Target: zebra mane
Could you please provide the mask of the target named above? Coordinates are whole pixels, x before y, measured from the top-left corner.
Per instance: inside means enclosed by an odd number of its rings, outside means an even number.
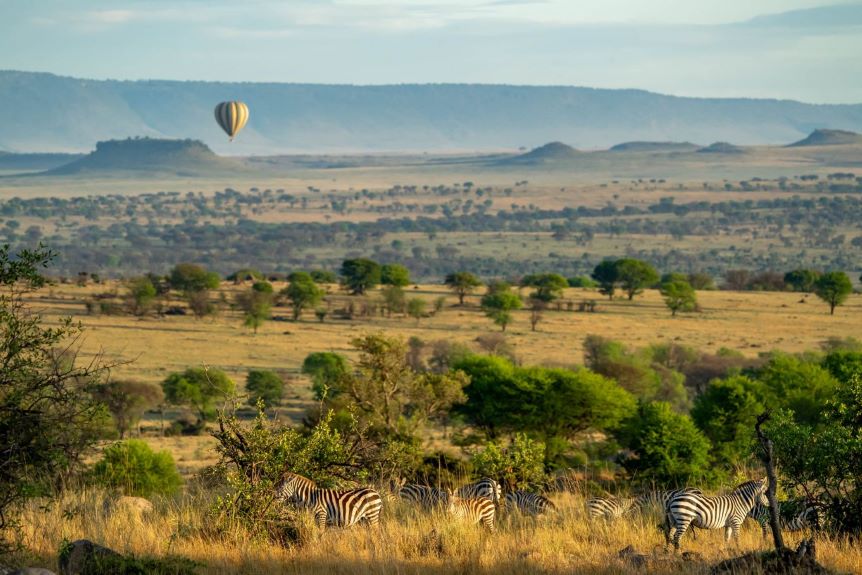
[[[753,487],[758,486],[764,482],[764,479],[757,480],[749,480],[738,485],[731,492],[739,492]]]

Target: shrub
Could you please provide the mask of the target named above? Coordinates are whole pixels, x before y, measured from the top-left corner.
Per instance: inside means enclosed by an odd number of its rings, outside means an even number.
[[[524,434],[518,433],[507,447],[498,442],[490,442],[470,459],[476,474],[493,478],[501,482],[506,490],[529,489],[537,489],[545,482],[544,461],[545,447],[544,443],[532,440]]]
[[[712,459],[717,463],[729,465],[738,464],[751,455],[753,444],[753,430],[757,417],[764,408],[759,398],[758,383],[744,376],[738,376],[723,380],[715,380],[710,383],[705,392],[696,398],[691,414],[695,423],[713,443]]]
[[[234,392],[235,386],[233,381],[222,371],[217,369],[190,368],[181,373],[174,373],[168,376],[162,384],[166,399],[171,404],[188,406],[195,410],[200,420],[204,421],[212,418],[215,414],[215,401],[224,399]]]
[[[325,397],[333,397],[333,394],[337,394],[337,381],[348,374],[349,368],[346,358],[339,354],[332,352],[313,352],[307,356],[303,362],[301,372],[312,377],[312,389],[317,400],[321,400]]]
[[[262,401],[265,407],[271,407],[276,405],[281,401],[283,394],[284,383],[281,378],[275,373],[271,371],[257,370],[253,370],[248,373],[246,381],[246,389],[249,393],[248,402],[251,406],[257,405],[258,401]]]
[[[182,483],[171,454],[167,451],[154,452],[146,443],[140,440],[129,440],[114,444],[105,449],[101,460],[96,463],[92,472],[92,478],[98,485],[122,490],[125,495],[148,497],[154,494],[170,495],[176,492]]]

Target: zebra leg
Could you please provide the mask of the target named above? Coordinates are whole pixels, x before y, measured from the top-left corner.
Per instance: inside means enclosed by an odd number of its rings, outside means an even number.
[[[673,542],[675,551],[679,551],[679,544],[680,540],[687,530],[690,524],[690,520],[683,520],[678,523],[676,523],[673,538]]]
[[[317,509],[315,512],[315,522],[320,529],[325,529],[327,522],[327,512],[325,508],[323,509]]]

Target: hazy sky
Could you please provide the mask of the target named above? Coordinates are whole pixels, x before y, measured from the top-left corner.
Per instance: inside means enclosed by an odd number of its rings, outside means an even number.
[[[93,78],[353,83],[358,84],[464,82],[640,88],[678,95],[775,97],[817,102],[862,102],[862,1],[794,0],[109,0],[0,0],[0,69],[30,70]]]

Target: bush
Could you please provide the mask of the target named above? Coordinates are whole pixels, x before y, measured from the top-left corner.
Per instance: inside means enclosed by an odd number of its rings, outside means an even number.
[[[203,421],[210,419],[215,415],[215,401],[224,399],[233,393],[235,388],[234,382],[222,371],[217,369],[190,368],[181,373],[174,373],[168,376],[162,384],[166,400],[172,404],[189,406],[196,411],[199,419]]]
[[[337,391],[337,381],[349,373],[349,367],[345,356],[332,352],[315,352],[308,355],[303,362],[301,372],[312,377],[312,389],[317,400],[321,400],[325,397],[333,398]]]
[[[544,456],[546,449],[544,443],[532,440],[524,434],[517,433],[510,445],[504,447],[500,442],[490,442],[470,459],[475,473],[481,476],[491,477],[500,482],[507,491],[521,489],[538,489],[544,482]]]
[[[594,288],[598,286],[598,283],[591,278],[587,276],[576,276],[567,279],[569,287],[576,288]]]
[[[263,402],[265,407],[271,407],[276,405],[281,401],[283,394],[284,383],[280,377],[275,373],[271,371],[257,370],[253,370],[248,373],[246,381],[246,389],[249,394],[248,401],[249,405],[255,406],[259,401]]]
[[[122,490],[125,495],[146,497],[156,494],[169,495],[175,493],[182,483],[171,454],[167,451],[154,452],[146,443],[140,440],[129,440],[114,444],[105,449],[101,460],[96,463],[93,469],[92,478],[98,485]]]
[[[710,464],[710,442],[695,425],[689,416],[675,413],[669,404],[662,402],[640,403],[635,415],[625,422],[619,433],[620,443],[633,452],[633,456],[622,461],[623,466],[638,482],[681,486],[709,479],[712,474]]]
[[[750,457],[753,446],[753,429],[758,415],[763,412],[764,408],[759,398],[758,388],[760,384],[744,376],[738,376],[723,380],[715,380],[710,383],[705,392],[695,400],[691,415],[695,423],[711,441],[714,446],[712,457],[714,462],[724,465],[735,465]]]

